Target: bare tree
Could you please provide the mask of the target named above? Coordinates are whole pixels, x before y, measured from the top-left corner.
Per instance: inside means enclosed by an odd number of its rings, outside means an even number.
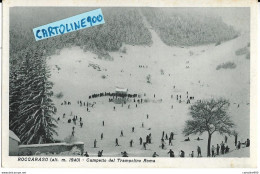
[[[192,134],[200,134],[200,135],[206,132],[208,133],[208,137],[207,156],[210,156],[210,153],[211,139],[214,132],[217,132],[221,134],[226,134],[230,135],[232,132],[231,128],[235,125],[234,124],[227,112],[228,109],[230,104],[228,100],[222,99],[214,100],[216,99],[210,99],[212,100],[199,101],[194,104],[189,108],[192,119],[186,121],[185,127],[182,133],[186,135],[185,136]]]

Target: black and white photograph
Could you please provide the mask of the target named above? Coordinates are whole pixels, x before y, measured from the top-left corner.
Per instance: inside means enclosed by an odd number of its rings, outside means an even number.
[[[5,132],[8,137],[8,156],[13,157],[79,157],[86,160],[116,157],[123,162],[143,158],[154,160],[159,158],[170,159],[208,159],[251,158],[251,143],[257,143],[251,139],[252,131],[250,122],[252,118],[251,98],[253,94],[251,91],[252,53],[250,58],[251,45],[251,7],[196,7],[108,6],[15,6],[9,8],[9,36],[8,83],[8,109],[8,115],[4,115],[8,120],[9,133]],[[101,15],[65,25],[61,25],[51,28],[51,24],[81,14],[97,10],[103,11]],[[48,29],[34,31],[37,27],[49,25]],[[94,25],[100,19],[103,23]],[[85,21],[88,28],[83,28]]]

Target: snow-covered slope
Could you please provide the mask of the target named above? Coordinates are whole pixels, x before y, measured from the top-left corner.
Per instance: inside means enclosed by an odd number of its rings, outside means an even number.
[[[78,47],[67,48],[60,51],[60,55],[54,55],[48,60],[52,71],[52,76],[50,80],[54,82],[53,90],[55,94],[61,92],[65,95],[60,99],[54,97],[53,100],[57,107],[57,111],[56,118],[60,117],[59,126],[57,130],[59,134],[58,139],[63,139],[71,134],[73,123],[67,123],[68,118],[74,118],[69,114],[76,115],[82,118],[84,125],[81,129],[78,121],[75,127],[75,136],[81,141],[85,142],[85,149],[91,155],[96,155],[98,150],[104,149],[104,156],[120,156],[120,152],[127,151],[130,156],[145,156],[150,157],[155,150],[161,157],[168,156],[167,152],[171,148],[177,155],[180,150],[184,150],[187,155],[192,151],[196,152],[196,148],[198,145],[202,147],[202,154],[206,157],[207,134],[200,136],[204,141],[194,141],[199,136],[190,136],[191,142],[184,142],[185,137],[182,134],[185,121],[191,117],[188,114],[188,105],[184,102],[178,103],[176,99],[176,95],[182,95],[186,100],[186,91],[189,91],[189,95],[195,97],[195,100],[202,99],[223,97],[230,100],[230,114],[235,123],[241,142],[244,142],[249,136],[250,80],[250,61],[243,56],[236,56],[235,51],[240,48],[246,46],[249,41],[249,35],[245,34],[233,40],[223,43],[219,46],[209,45],[188,48],[170,47],[164,44],[153,30],[150,30],[153,38],[153,45],[149,46],[141,46],[125,45],[127,53],[114,52],[110,53],[115,61],[107,61],[98,59],[96,55],[90,52],[84,52]],[[127,103],[127,105],[123,106],[108,102],[108,97],[104,97],[93,99],[88,99],[88,96],[95,93],[108,92],[114,92],[116,86],[128,88],[130,93],[146,94],[146,99],[157,101],[162,99],[162,102],[151,102],[140,104],[136,107],[134,102]],[[166,145],[166,150],[160,149],[162,131],[168,134],[172,131],[177,134],[173,142],[173,146]],[[147,150],[143,150],[139,143],[139,137],[145,138],[148,133],[152,133],[152,144],[147,146]],[[234,69],[226,69],[216,70],[217,65],[221,64],[228,61],[232,61],[238,66]],[[87,112],[86,107],[81,107],[76,103],[79,99],[85,102],[96,102],[96,105]],[[225,139],[216,133],[212,136],[212,144],[219,144]],[[231,148],[234,147],[234,137],[228,137],[228,144]],[[101,72],[88,65],[89,63],[96,64],[100,67]],[[60,105],[64,100],[71,101],[72,105],[68,106]],[[151,74],[151,84],[146,82],[146,75]],[[120,146],[115,148],[115,139],[118,138]],[[93,148],[93,142],[96,138],[98,148]],[[133,147],[129,147],[129,143],[132,138],[134,142]],[[104,133],[104,139],[100,140],[100,133]],[[124,133],[124,137],[119,137],[122,129]],[[135,127],[135,133],[131,132],[131,127]],[[248,153],[242,154],[238,156],[248,156]],[[144,65],[145,68],[139,68],[139,65]],[[104,119],[105,127],[101,126]],[[115,105],[117,111],[112,111]],[[130,103],[130,110],[126,107]],[[145,117],[149,113],[149,120]],[[141,128],[142,121],[145,127]],[[59,71],[55,65],[61,68]],[[161,70],[165,72],[161,76]],[[66,117],[62,118],[64,112]],[[104,74],[106,78],[102,78]],[[236,107],[239,103],[240,107]]]

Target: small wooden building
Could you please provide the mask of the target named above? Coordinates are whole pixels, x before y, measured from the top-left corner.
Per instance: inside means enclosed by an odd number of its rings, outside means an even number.
[[[116,87],[116,91],[115,89],[116,94],[125,94],[125,96],[128,92],[128,90],[129,89],[125,88]]]

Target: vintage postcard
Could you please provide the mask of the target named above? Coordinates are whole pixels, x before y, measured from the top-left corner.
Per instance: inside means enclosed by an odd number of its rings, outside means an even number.
[[[25,1],[12,0],[3,2],[3,53],[2,66],[3,70],[2,85],[2,167],[160,167],[183,168],[198,167],[202,168],[217,167],[235,168],[240,167],[257,167],[257,95],[257,45],[256,41],[257,1],[253,0],[193,1],[172,1],[168,0],[160,1],[107,1],[55,0]]]

